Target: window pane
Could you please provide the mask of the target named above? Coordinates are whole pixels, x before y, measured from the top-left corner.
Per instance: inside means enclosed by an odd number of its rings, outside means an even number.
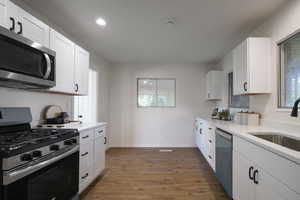
[[[281,51],[281,103],[280,107],[292,107],[296,99],[300,97],[300,34],[297,34],[292,38],[284,42],[280,45]]]
[[[138,106],[143,107],[151,107],[156,106],[156,89],[157,87],[156,80],[144,79],[139,79],[138,82]]]
[[[175,107],[175,86],[176,82],[175,79],[138,79],[138,106],[141,107]]]
[[[174,107],[175,105],[175,80],[158,80],[157,101],[158,106],[163,107]]]

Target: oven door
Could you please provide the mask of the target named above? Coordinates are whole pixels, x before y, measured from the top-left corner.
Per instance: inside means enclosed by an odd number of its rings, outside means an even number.
[[[14,182],[2,187],[2,192],[3,200],[12,200],[16,199],[29,200],[71,200],[75,198],[78,194],[79,178],[79,151],[77,151],[60,160]]]
[[[0,84],[6,86],[17,85],[30,86],[30,85],[34,88],[49,88],[55,86],[55,52],[27,39],[12,32],[0,26],[0,80]]]

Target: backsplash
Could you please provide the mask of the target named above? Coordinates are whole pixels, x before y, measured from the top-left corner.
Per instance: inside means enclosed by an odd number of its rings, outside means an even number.
[[[4,88],[0,88],[0,95],[1,99],[0,103],[0,107],[30,107],[32,113],[33,121],[32,125],[36,125],[40,120],[42,116],[41,115],[42,110],[48,105],[60,105],[63,109],[65,111],[70,113],[72,105],[71,102],[72,97],[63,95],[46,93],[37,92],[21,90],[16,89]]]

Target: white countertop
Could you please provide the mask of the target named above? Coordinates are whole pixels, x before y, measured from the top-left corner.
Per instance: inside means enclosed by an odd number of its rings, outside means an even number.
[[[244,139],[265,149],[273,152],[294,162],[298,164],[300,164],[300,152],[295,151],[279,145],[269,142],[254,136],[248,133],[262,132],[265,133],[279,133],[282,135],[288,136],[292,138],[300,140],[300,131],[299,133],[291,132],[286,131],[284,128],[281,129],[264,126],[250,126],[240,125],[235,123],[231,121],[225,121],[215,120],[204,118],[199,117],[199,119],[202,119],[208,122],[216,127],[225,131],[232,134],[233,135]]]
[[[105,126],[108,124],[105,122],[98,122],[94,123],[85,123],[79,124],[73,127],[76,129],[78,129],[79,132],[90,129],[103,126]]]

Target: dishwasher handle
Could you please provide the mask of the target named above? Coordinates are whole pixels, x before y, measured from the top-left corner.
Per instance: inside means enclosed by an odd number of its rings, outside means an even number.
[[[228,140],[232,140],[232,135],[222,130],[218,129],[216,130],[216,134],[217,134],[224,138]]]

